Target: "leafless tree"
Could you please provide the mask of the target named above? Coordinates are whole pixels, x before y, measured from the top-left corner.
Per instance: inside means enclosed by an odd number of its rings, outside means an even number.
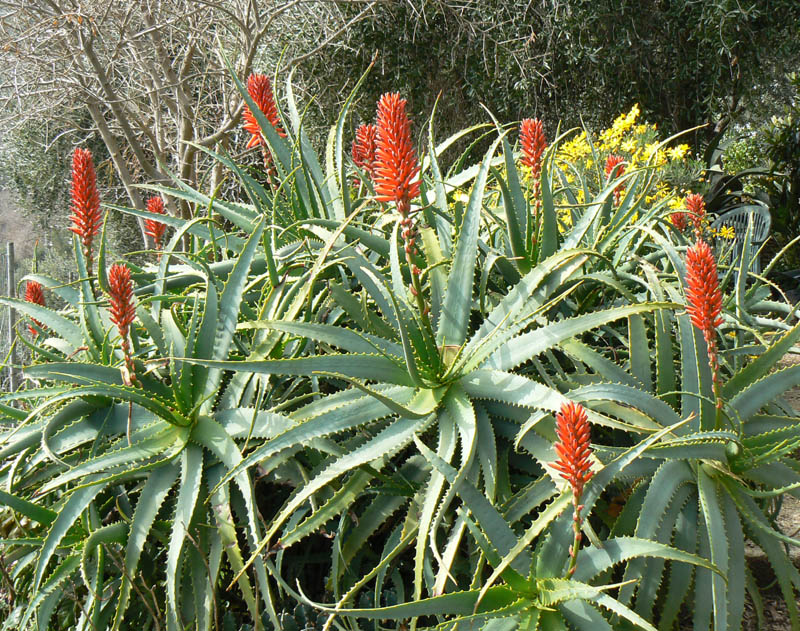
[[[283,67],[290,66],[330,44],[353,22],[366,16],[377,2],[366,0],[29,0],[0,1],[0,98],[3,128],[33,120],[75,122],[80,112],[87,112],[107,148],[117,174],[133,207],[145,207],[137,183],[169,181],[167,170],[195,186],[215,189],[221,175],[217,169],[208,173],[196,147],[224,148],[240,117],[243,105],[222,57],[227,57],[242,80],[250,73],[265,48],[274,51],[290,39],[303,42],[302,51],[295,45],[283,59]],[[175,211],[188,218],[192,210],[185,203]],[[343,4],[358,5],[355,17],[351,6],[345,15],[341,10]],[[269,73],[274,68],[258,68]]]

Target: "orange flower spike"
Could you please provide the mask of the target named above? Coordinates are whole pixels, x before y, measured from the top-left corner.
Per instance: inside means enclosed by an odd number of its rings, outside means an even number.
[[[96,182],[96,175],[91,152],[81,148],[76,148],[73,154],[72,167],[71,210],[72,210],[70,230],[78,236],[83,246],[83,250],[87,265],[87,270],[91,275],[92,253],[92,246],[94,238],[100,231],[102,223],[102,217],[100,211],[100,200]]]
[[[605,165],[605,174],[608,179],[614,179],[623,175],[625,171],[623,163],[624,159],[621,155],[610,154],[607,158]]]
[[[352,145],[352,157],[355,164],[366,172],[371,178],[373,175],[376,152],[377,128],[375,124],[361,124],[356,131],[356,137]]]
[[[722,297],[719,285],[717,266],[712,252],[708,244],[702,240],[698,240],[695,245],[687,250],[686,261],[686,284],[687,312],[694,326],[702,331],[707,346],[717,410],[717,425],[721,420],[719,415],[722,407],[722,400],[720,393],[719,365],[717,347],[716,330],[722,323]]]
[[[686,197],[685,204],[688,214],[693,223],[695,231],[695,237],[699,240],[702,236],[704,230],[706,217],[706,209],[704,199],[701,194],[692,194]]]
[[[558,439],[554,447],[559,459],[552,465],[571,486],[573,497],[573,523],[574,539],[569,551],[570,559],[566,577],[572,576],[576,568],[578,552],[582,538],[580,513],[583,508],[580,501],[585,485],[593,476],[591,465],[590,427],[585,409],[579,404],[568,402],[563,404],[556,418],[556,432]]]
[[[542,157],[547,145],[546,137],[544,131],[542,121],[537,118],[535,119],[522,119],[520,127],[520,141],[522,152],[522,157],[521,162],[531,170],[531,174],[534,179],[538,179],[541,173]]]
[[[692,247],[687,250],[686,260],[687,312],[690,316],[693,324],[704,333],[707,339],[713,337],[715,330],[721,323],[722,297],[719,285],[717,265],[709,245],[704,241],[700,240]]]
[[[605,173],[606,177],[609,181],[620,177],[625,174],[624,159],[622,156],[612,154],[607,157],[605,165]],[[624,184],[619,184],[614,190],[614,201],[615,205],[619,205],[621,193],[624,189]]]
[[[571,486],[575,502],[578,503],[586,483],[592,478],[593,474],[591,467],[590,427],[585,409],[579,404],[569,402],[562,405],[561,410],[556,417],[556,433],[559,441],[554,446],[559,459],[552,465]]]
[[[419,195],[420,189],[420,180],[416,179],[421,169],[412,142],[410,121],[406,112],[407,101],[400,97],[400,93],[386,93],[379,100],[377,112],[376,156],[373,175],[375,183],[376,199],[382,202],[395,202],[398,206],[398,211],[405,216],[410,208],[410,200]]]
[[[35,281],[28,281],[26,286],[25,297],[25,301],[42,306],[46,306],[43,290],[43,286],[39,283]],[[29,330],[33,336],[38,336],[38,331],[33,326],[29,326]],[[44,328],[44,324],[33,318],[34,323],[41,328]]]
[[[133,285],[130,274],[130,269],[125,265],[115,264],[109,269],[108,276],[111,320],[117,327],[121,340],[121,346],[125,361],[125,367],[123,371],[123,379],[128,386],[135,381],[134,367],[128,339],[129,330],[136,317],[135,308],[135,301],[133,293]]]
[[[115,264],[110,267],[108,274],[108,280],[111,316],[111,321],[117,326],[120,337],[127,338],[130,326],[135,319],[135,301],[133,293],[133,285],[130,274],[130,269],[124,264]]]
[[[681,232],[682,232],[687,228],[688,224],[688,213],[681,211],[678,211],[671,213],[669,218],[674,227]]]
[[[286,137],[286,133],[282,127],[275,100],[270,80],[265,74],[253,73],[248,77],[247,89],[250,96],[269,122],[275,129],[279,136]],[[243,114],[244,120],[244,129],[250,133],[251,137],[246,147],[248,149],[265,143],[262,133],[255,116],[246,104]]]
[[[167,224],[154,219],[149,218],[145,220],[145,230],[146,234],[152,237],[156,249],[160,250],[162,246],[161,242],[167,228]],[[163,199],[159,196],[155,196],[147,199],[147,211],[163,215],[166,214]]]

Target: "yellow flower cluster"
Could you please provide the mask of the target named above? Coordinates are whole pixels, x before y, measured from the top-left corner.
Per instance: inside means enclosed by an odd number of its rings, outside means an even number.
[[[587,140],[587,134],[585,129],[574,138],[560,145],[557,155],[557,159],[561,162],[576,162],[591,154],[591,148]]]
[[[664,167],[673,162],[684,161],[689,151],[688,144],[681,144],[670,147],[661,146],[657,126],[639,120],[641,112],[637,103],[627,113],[623,113],[614,120],[611,126],[600,133],[596,139],[587,137],[585,129],[559,146],[556,156],[556,163],[564,171],[568,182],[574,182],[573,170],[570,165],[585,172],[593,165],[592,154],[593,144],[602,164],[606,157],[611,154],[621,155],[625,159],[627,171],[645,167]],[[657,180],[651,192],[646,198],[647,204],[654,204],[666,200],[669,208],[676,210],[682,207],[683,198],[665,182]]]
[[[628,133],[634,126],[640,114],[639,104],[635,104],[631,110],[626,114],[622,114],[613,122],[611,127],[601,132],[598,145],[599,150],[604,153],[612,153],[621,148],[623,141],[630,140],[625,138]]]
[[[720,228],[716,230],[712,229],[712,235],[716,237],[722,238],[728,240],[732,240],[736,238],[736,233],[734,227],[729,225],[725,225]]]

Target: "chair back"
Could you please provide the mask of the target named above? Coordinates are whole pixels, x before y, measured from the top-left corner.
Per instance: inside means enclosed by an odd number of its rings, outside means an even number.
[[[753,255],[768,237],[771,226],[771,216],[767,207],[761,204],[739,206],[721,215],[710,226],[718,230],[723,227],[733,228],[735,234],[734,239],[734,246],[731,251],[730,263],[735,265],[741,257],[748,225],[752,221],[753,226],[751,240],[751,252],[746,253],[750,261],[750,271],[757,274],[761,273],[761,263],[758,254]]]

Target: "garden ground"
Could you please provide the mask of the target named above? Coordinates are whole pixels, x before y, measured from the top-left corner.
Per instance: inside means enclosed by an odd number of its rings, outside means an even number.
[[[746,631],[783,631],[791,628],[786,607],[779,589],[774,584],[764,595],[764,625],[760,626],[752,605],[748,598],[743,627]],[[790,536],[796,536],[800,525],[800,500],[788,494],[784,498],[778,521],[781,531]],[[774,576],[765,557],[759,548],[750,542],[746,551],[748,561],[761,585],[768,585],[774,581]],[[800,388],[796,388],[786,394],[785,398],[793,405],[796,410],[800,411]],[[790,354],[781,362],[780,367],[800,363],[800,355]],[[800,548],[789,550],[796,566],[800,567]]]

